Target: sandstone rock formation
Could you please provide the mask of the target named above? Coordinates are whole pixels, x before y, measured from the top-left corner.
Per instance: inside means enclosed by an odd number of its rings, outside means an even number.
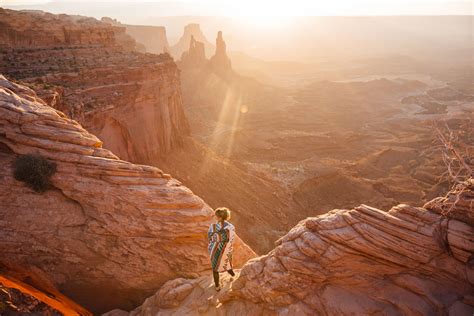
[[[183,146],[171,151],[159,161],[159,166],[180,179],[189,187],[214,207],[228,206],[233,211],[233,221],[244,240],[259,254],[264,254],[273,248],[275,240],[283,235],[303,217],[291,197],[281,185],[264,174],[257,171],[251,166],[241,163],[243,157],[228,159],[231,152],[238,149],[233,144],[233,137],[238,138],[245,130],[241,125],[245,119],[245,114],[241,112],[242,107],[252,104],[272,104],[274,100],[281,101],[276,93],[262,97],[265,87],[252,79],[243,77],[233,71],[226,53],[225,44],[220,33],[217,40],[218,44],[212,65],[208,59],[203,60],[202,43],[191,39],[190,48],[177,63],[181,71],[181,83],[186,115],[192,124],[193,138],[183,140]],[[255,235],[254,230],[246,227],[258,227],[264,233]],[[188,172],[190,167],[199,171],[190,176]],[[256,156],[261,152],[261,148],[255,148]],[[239,147],[249,148],[242,143]],[[225,138],[232,133],[232,138]]]
[[[33,49],[72,46],[114,46],[118,44],[123,48],[129,50],[134,50],[136,43],[131,37],[123,37],[121,42],[117,42],[117,36],[125,34],[125,28],[102,23],[93,18],[81,16],[76,16],[61,14],[57,15],[41,11],[17,11],[0,8],[0,48],[14,48]]]
[[[31,89],[11,82],[0,76],[0,252],[0,264],[12,267],[17,266],[42,270],[58,289],[79,303],[98,313],[118,306],[127,309],[137,305],[166,281],[176,277],[196,277],[209,270],[206,231],[213,217],[211,209],[198,197],[176,180],[154,167],[133,164],[120,160],[108,150],[102,148],[102,142],[64,114],[46,105]],[[57,164],[57,171],[52,178],[53,188],[43,194],[37,194],[13,177],[12,165],[19,154],[37,153]],[[237,239],[236,262],[240,264],[253,256],[253,251]]]
[[[200,24],[192,23],[185,26],[184,31],[182,36],[176,44],[170,47],[170,51],[173,57],[180,58],[183,53],[188,50],[190,41],[193,36],[195,40],[204,44],[206,56],[210,56],[215,48],[206,38],[200,28]]]
[[[212,70],[217,73],[222,75],[226,75],[230,72],[232,72],[231,66],[231,62],[226,52],[226,45],[223,39],[222,35],[222,31],[219,31],[216,40],[216,50],[214,56],[212,56],[209,63]]]
[[[189,127],[183,112],[179,76],[179,71],[169,55],[144,54],[124,49],[124,37],[135,43],[125,32],[125,27],[113,26],[90,18],[6,10],[1,9],[0,14],[0,21],[2,25],[0,40],[0,72],[13,78],[27,82],[44,91],[45,98],[55,100],[50,104],[81,123],[87,130],[94,133],[104,142],[104,146],[111,150],[121,158],[138,163],[152,164],[158,156],[164,155],[171,149],[180,145],[182,137],[189,134]]]
[[[103,17],[100,21],[113,25],[123,27],[125,28],[126,34],[130,35],[134,39],[145,47],[146,52],[158,54],[165,53],[169,53],[169,46],[166,34],[166,28],[162,26],[138,25],[133,25],[123,24],[116,20],[107,17]]]
[[[91,316],[91,313],[73,302],[56,291],[49,289],[46,291],[42,291],[30,285],[24,283],[14,278],[0,274],[0,313],[4,315],[46,315],[50,316],[57,315],[74,315]]]
[[[178,62],[179,68],[184,72],[184,76],[191,77],[191,82],[194,78],[197,82],[201,82],[206,79],[209,75],[213,76],[217,75],[221,79],[228,81],[235,79],[235,74],[232,70],[231,63],[226,51],[226,44],[223,39],[222,32],[219,31],[216,39],[216,43],[214,55],[207,61],[205,54],[206,43],[198,40],[192,35],[190,36],[189,49],[181,54],[181,58]],[[200,72],[196,74],[196,68]],[[192,91],[194,89],[188,89]]]
[[[204,43],[195,40],[193,35],[191,38],[189,46],[189,50],[185,52],[181,55],[180,66],[181,69],[186,69],[203,67],[207,64],[207,60],[205,54],[205,48]]]
[[[205,44],[197,39],[193,36],[190,36],[189,49],[181,55],[181,59],[176,62],[181,72],[181,84],[183,93],[183,97],[187,108],[196,106],[215,107],[217,114],[226,114],[236,109],[231,109],[221,112],[221,107],[235,102],[230,99],[237,99],[241,102],[245,102],[242,97],[246,90],[242,83],[246,81],[233,71],[231,66],[231,62],[226,52],[226,45],[222,36],[222,32],[219,31],[216,40],[216,47],[214,55],[208,60],[203,55]]]
[[[474,178],[456,187],[445,198],[438,198],[421,207],[399,205],[386,212],[364,205],[348,210],[335,210],[320,216],[303,220],[286,235],[277,242],[276,248],[266,255],[249,261],[241,270],[236,280],[231,281],[228,276],[223,277],[224,289],[218,293],[213,290],[212,281],[209,277],[188,280],[180,278],[168,282],[153,296],[129,315],[346,315],[472,315],[474,307]]]

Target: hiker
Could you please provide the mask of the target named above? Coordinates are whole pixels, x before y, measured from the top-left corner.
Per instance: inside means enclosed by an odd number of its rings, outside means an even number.
[[[230,209],[221,206],[214,211],[215,217],[217,222],[210,225],[208,235],[209,246],[208,248],[216,291],[220,291],[219,272],[228,272],[232,277],[236,275],[232,269],[232,258],[233,242],[235,234],[235,227],[227,221],[230,219]]]

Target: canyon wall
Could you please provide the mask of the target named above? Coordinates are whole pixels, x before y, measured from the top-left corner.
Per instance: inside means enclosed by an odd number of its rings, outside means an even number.
[[[212,209],[179,182],[155,167],[133,164],[119,159],[110,151],[102,148],[102,142],[64,114],[48,106],[31,89],[11,82],[0,76],[0,254],[0,264],[10,268],[39,269],[63,293],[95,312],[102,312],[118,306],[127,310],[137,305],[166,281],[176,277],[197,277],[209,271],[207,248],[207,230],[213,218]],[[17,157],[23,154],[39,154],[57,164],[57,171],[52,178],[52,188],[40,195],[13,178],[13,165]],[[236,247],[236,264],[241,264],[253,256],[253,251],[237,238]]]
[[[113,25],[125,28],[125,32],[129,35],[139,43],[144,46],[146,52],[151,53],[159,54],[169,52],[169,46],[166,34],[166,28],[162,26],[140,25],[133,25],[123,24],[116,20],[107,17],[103,17],[100,21]]]
[[[203,43],[205,48],[205,55],[209,57],[216,48],[207,40],[202,31],[199,24],[195,23],[190,23],[184,27],[183,35],[181,37],[178,42],[170,47],[170,52],[174,58],[178,59],[181,58],[181,55],[188,50],[192,36],[196,41]]]
[[[444,197],[436,198],[422,207],[414,207],[402,204],[394,207],[387,212],[364,205],[348,210],[335,210],[323,215],[303,220],[276,243],[276,247],[266,255],[250,260],[239,272],[235,281],[224,275],[222,291],[216,293],[210,277],[194,279],[176,279],[168,282],[153,296],[147,299],[142,306],[133,311],[130,315],[349,315],[472,315],[474,310],[474,179],[471,178],[451,191]],[[110,315],[119,315],[117,310]]]
[[[0,22],[3,26],[0,37],[0,73],[28,84],[40,93],[53,106],[79,122],[88,130],[94,133],[104,142],[104,146],[117,154],[120,158],[138,163],[153,164],[157,156],[164,156],[171,148],[179,147],[183,136],[189,135],[189,127],[182,106],[179,71],[169,54],[143,54],[136,51],[136,42],[125,33],[125,27],[115,26],[90,18],[62,15],[57,15],[41,12],[26,12],[0,9]]]
[[[43,48],[49,48],[69,46],[114,46],[118,44],[129,50],[134,50],[136,43],[132,38],[123,37],[121,42],[116,39],[125,33],[125,27],[120,27],[112,26],[100,22],[93,18],[81,16],[67,15],[63,14],[57,15],[40,11],[17,11],[0,8],[0,48],[32,48],[36,49]]]

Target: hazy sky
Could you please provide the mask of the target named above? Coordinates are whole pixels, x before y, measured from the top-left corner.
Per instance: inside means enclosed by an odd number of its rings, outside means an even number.
[[[208,15],[243,16],[279,16],[288,15],[292,16],[307,15],[443,15],[454,14],[473,15],[472,1],[446,0],[309,0],[182,0],[178,1],[160,0],[50,0],[0,0],[0,6],[14,8],[21,5],[21,9],[32,8],[56,12],[69,6],[71,11],[79,12],[64,12],[71,13],[85,14],[93,16],[100,15],[98,10],[102,10],[109,6],[116,9],[122,7],[131,14],[139,12],[130,12],[131,5],[140,11],[140,3],[145,7],[153,6],[159,9],[153,12],[155,16],[186,15]]]

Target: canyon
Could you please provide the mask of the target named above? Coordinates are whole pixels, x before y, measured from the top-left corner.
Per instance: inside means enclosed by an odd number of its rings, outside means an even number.
[[[473,284],[474,199],[472,173],[474,166],[474,93],[471,74],[450,66],[427,69],[418,62],[398,56],[352,60],[342,63],[326,62],[302,64],[259,61],[246,56],[234,63],[235,52],[227,53],[226,32],[217,31],[215,46],[207,40],[198,23],[188,24],[177,44],[169,45],[165,27],[123,24],[112,18],[100,19],[35,11],[0,10],[0,254],[0,291],[28,303],[28,285],[46,294],[35,297],[44,303],[47,295],[66,295],[95,314],[111,311],[106,315],[243,315],[418,314],[471,315],[474,309]],[[235,248],[236,277],[223,276],[223,291],[215,293],[210,275],[205,234],[213,218],[212,207],[229,206],[238,235]],[[14,178],[12,171],[19,156],[38,153],[58,166],[47,191],[40,195]],[[65,306],[85,315],[90,313],[64,298]],[[244,72],[257,74],[254,78],[242,74],[249,64],[260,68]],[[10,275],[19,280],[16,286],[4,286]],[[46,314],[55,312],[33,300]]]
[[[368,203],[380,208],[389,208],[392,204],[426,202],[448,190],[449,184],[442,175],[445,167],[440,152],[432,149],[439,141],[433,131],[433,125],[445,124],[467,145],[473,137],[472,89],[468,89],[469,76],[452,76],[453,70],[438,71],[425,70],[419,73],[423,66],[410,59],[396,57],[383,61],[386,73],[380,73],[377,66],[381,60],[365,60],[356,71],[350,63],[342,64],[307,65],[303,72],[302,65],[288,63],[281,72],[278,62],[272,69],[269,62],[265,67],[270,75],[277,79],[277,86],[238,74],[246,66],[239,61],[237,70],[232,67],[222,34],[213,45],[207,40],[199,26],[192,23],[185,27],[174,54],[180,73],[183,106],[192,136],[184,139],[181,144],[152,163],[176,176],[214,207],[225,205],[234,210],[236,226],[247,227],[252,224],[265,230],[263,240],[246,229],[242,235],[251,247],[261,254],[271,250],[274,242],[302,218],[324,213],[334,208],[347,207],[362,203]],[[189,165],[200,172],[192,177],[187,172]],[[339,187],[351,192],[343,196],[335,193]],[[442,89],[451,94],[448,98],[434,91]],[[468,156],[473,154],[473,146],[467,146]]]
[[[35,12],[25,12],[0,9],[1,31],[0,72],[30,85],[41,93],[46,100],[51,100],[50,105],[62,111],[104,141],[105,146],[121,158],[138,163],[152,164],[157,157],[165,155],[171,149],[178,146],[184,136],[189,135],[189,127],[184,115],[180,89],[179,72],[173,60],[166,54],[156,55],[136,52],[136,41],[126,34],[125,27],[114,26],[91,18]]]
[[[55,38],[62,26],[80,29],[79,25],[90,25],[106,31],[110,39],[104,42],[93,42],[86,33],[77,35],[83,40],[94,44],[70,46],[63,40],[49,40],[37,48],[25,48],[16,41],[11,41],[0,50],[0,71],[6,75],[30,86],[51,106],[63,112],[70,118],[78,121],[87,130],[103,141],[104,146],[120,158],[136,163],[142,163],[157,166],[179,176],[213,207],[228,206],[234,211],[234,219],[237,225],[242,227],[254,223],[267,230],[264,240],[247,230],[241,231],[250,246],[260,253],[272,248],[273,241],[280,237],[290,227],[286,214],[290,212],[292,204],[285,194],[280,194],[279,186],[268,179],[248,172],[246,167],[225,161],[191,137],[188,120],[185,114],[184,102],[196,94],[204,96],[214,93],[221,95],[225,92],[225,80],[217,90],[210,86],[204,89],[205,85],[191,86],[195,80],[193,76],[202,76],[202,82],[210,82],[217,72],[235,77],[221,42],[212,70],[206,61],[192,72],[184,71],[180,74],[177,66],[168,55],[143,54],[132,50],[134,40],[127,35],[123,26],[114,25],[83,17],[61,16],[45,13],[2,10],[0,16],[10,33],[17,29],[17,22],[24,20],[23,24],[37,22],[37,31]],[[127,50],[117,44],[117,33],[129,43]],[[190,178],[187,170],[191,165],[200,173]],[[268,218],[268,212],[274,212],[273,218]],[[14,38],[21,38],[23,33],[18,33]],[[190,26],[191,31],[200,29]],[[188,91],[182,95],[182,88]]]
[[[217,292],[213,289],[212,280],[207,276],[195,279],[177,279],[169,281],[153,296],[147,299],[142,306],[129,313],[117,310],[112,311],[106,315],[270,315],[367,315],[372,314],[395,315],[471,315],[474,311],[474,241],[474,180],[470,180],[459,185],[445,196],[437,198],[418,208],[403,204],[392,207],[388,212],[365,205],[361,205],[352,209],[337,209],[320,216],[307,218],[299,223],[277,242],[275,248],[266,255],[253,259],[246,263],[233,280],[226,276],[223,282],[223,291]]]
[[[134,164],[120,160],[108,150],[102,148],[102,142],[64,114],[50,107],[38,97],[33,90],[9,81],[2,76],[0,80],[0,176],[1,180],[0,211],[0,263],[13,272],[20,267],[25,270],[38,269],[63,293],[95,312],[103,312],[119,306],[130,310],[170,278],[181,276],[196,277],[209,271],[207,248],[207,230],[213,218],[212,208],[179,182],[155,167]],[[53,188],[42,194],[38,194],[13,177],[12,167],[18,155],[39,154],[57,164],[57,171],[52,178]],[[235,262],[238,267],[256,254],[237,237]]]

